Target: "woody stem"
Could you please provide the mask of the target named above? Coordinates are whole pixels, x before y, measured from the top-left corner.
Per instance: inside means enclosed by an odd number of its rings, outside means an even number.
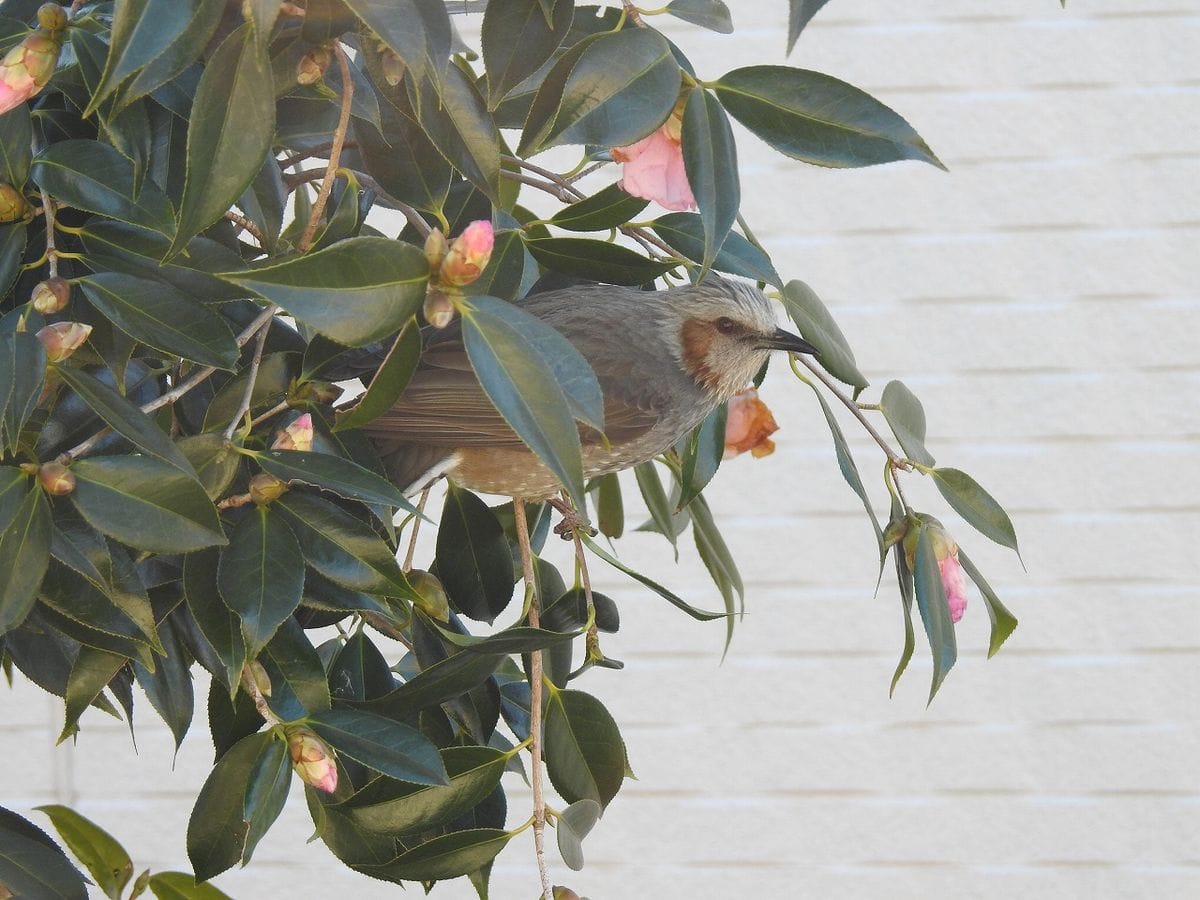
[[[536,860],[541,883],[543,900],[553,900],[553,892],[546,861],[544,839],[546,808],[543,792],[542,765],[542,717],[543,671],[541,650],[533,650],[530,655],[530,685],[531,689],[530,724],[531,779],[533,798],[533,829]],[[534,572],[533,557],[524,501],[514,497],[513,504],[514,519],[528,601],[528,619],[530,627],[539,628],[539,600]]]
[[[331,192],[348,128],[354,87],[345,51],[336,40],[333,45],[334,54],[339,66],[342,82],[342,96],[338,123],[334,132],[324,177],[316,200],[311,211],[307,225],[297,245],[298,252],[303,253],[308,251]]]

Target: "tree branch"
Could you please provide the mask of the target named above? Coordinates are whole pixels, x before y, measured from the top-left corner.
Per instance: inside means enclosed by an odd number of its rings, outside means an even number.
[[[237,410],[225,430],[224,435],[225,440],[230,441],[240,422],[248,413],[252,402],[253,394],[269,328],[269,320],[259,328],[255,349],[247,373],[247,379],[244,391]],[[274,313],[274,304],[269,309]]]
[[[321,187],[310,214],[308,223],[297,245],[297,251],[303,254],[308,251],[331,192],[349,124],[351,105],[354,87],[345,50],[338,41],[333,41],[334,54],[339,66],[343,87],[338,123],[333,136],[329,157]]]

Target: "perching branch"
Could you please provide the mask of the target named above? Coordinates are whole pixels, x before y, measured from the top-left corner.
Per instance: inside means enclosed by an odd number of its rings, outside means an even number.
[[[231,439],[239,424],[249,411],[269,329],[270,319],[259,328],[255,349],[247,373],[247,379],[243,394],[236,412],[225,429],[224,437],[227,441]],[[274,313],[275,308],[272,304],[269,308]]]
[[[332,189],[349,125],[351,106],[354,88],[346,54],[340,43],[336,41],[332,45],[339,67],[342,83],[342,95],[338,123],[334,132],[329,157],[321,187],[312,208],[307,225],[297,245],[298,252],[306,253],[309,249]]]

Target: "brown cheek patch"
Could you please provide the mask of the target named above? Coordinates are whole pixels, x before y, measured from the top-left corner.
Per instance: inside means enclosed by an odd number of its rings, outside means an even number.
[[[708,354],[714,338],[714,332],[711,324],[694,319],[688,319],[682,326],[680,336],[682,351],[682,360],[687,371],[698,381],[711,390],[715,390],[718,380],[717,374],[712,371],[708,363]]]

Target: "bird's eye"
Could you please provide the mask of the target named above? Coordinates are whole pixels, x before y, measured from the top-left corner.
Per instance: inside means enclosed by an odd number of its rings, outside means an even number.
[[[714,325],[718,332],[727,335],[738,333],[741,329],[737,322],[727,317],[721,317],[715,320]]]

